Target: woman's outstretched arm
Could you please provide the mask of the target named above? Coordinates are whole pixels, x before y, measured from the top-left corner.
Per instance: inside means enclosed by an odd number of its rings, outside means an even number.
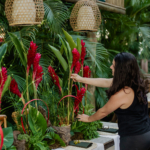
[[[104,78],[88,78],[82,77],[77,74],[72,74],[71,77],[72,78],[74,82],[79,82],[91,85],[99,87],[108,88],[112,85],[113,78],[108,79]]]
[[[79,121],[88,122],[92,122],[98,120],[99,120],[105,117],[112,112],[119,108],[124,109],[128,108],[132,103],[134,98],[134,91],[129,88],[130,89],[125,89],[125,92],[124,89],[121,90],[112,96],[111,97],[107,103],[94,114],[92,116],[84,115],[86,114],[78,115],[77,118],[79,118]]]

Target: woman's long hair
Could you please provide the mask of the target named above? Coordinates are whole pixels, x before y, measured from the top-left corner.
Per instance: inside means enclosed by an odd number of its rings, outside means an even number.
[[[145,84],[144,80],[141,76],[140,70],[138,65],[137,62],[136,58],[131,53],[127,53],[123,52],[116,55],[114,59],[115,63],[115,65],[114,76],[112,85],[107,92],[108,98],[109,98],[117,92],[121,90],[123,88],[124,90],[126,86],[129,87],[130,87],[134,90],[135,94],[135,95],[138,99],[140,103],[142,103],[146,104],[147,102],[146,98],[146,94],[148,93],[147,89],[147,85]]]

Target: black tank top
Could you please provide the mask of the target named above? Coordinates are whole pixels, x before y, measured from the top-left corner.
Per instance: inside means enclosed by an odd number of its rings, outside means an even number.
[[[122,137],[127,136],[138,135],[143,134],[149,131],[150,131],[150,122],[148,114],[148,104],[140,104],[136,96],[135,95],[133,103],[126,109],[120,109],[120,108],[115,111],[116,114],[118,119],[119,133],[120,136]]]

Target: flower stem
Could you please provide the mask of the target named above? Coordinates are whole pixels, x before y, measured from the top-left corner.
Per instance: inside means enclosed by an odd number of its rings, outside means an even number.
[[[68,115],[68,120],[67,125],[69,125],[70,117],[69,119],[70,115],[70,98],[68,96],[68,105],[67,103],[68,107],[68,113],[67,111]],[[71,92],[70,89],[70,82],[71,70],[69,74],[68,89],[68,95],[72,94],[69,92]]]
[[[33,85],[34,93],[34,99],[37,99],[37,92],[36,87],[34,81],[32,81]],[[37,102],[38,101],[35,101],[35,105],[36,109],[38,109]]]
[[[87,105],[87,90],[88,86],[89,85],[85,84],[86,93],[85,94],[85,105]]]
[[[73,80],[71,81],[70,92],[71,90],[70,94],[72,95],[72,92]],[[72,123],[74,120],[74,107],[73,105],[72,117]]]
[[[29,97],[28,84],[28,73],[26,71],[26,86],[27,90],[26,95],[27,93],[27,101],[29,101]]]

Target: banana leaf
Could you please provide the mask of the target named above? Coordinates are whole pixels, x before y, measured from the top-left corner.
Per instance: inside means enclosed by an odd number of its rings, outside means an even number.
[[[68,66],[66,61],[65,60],[62,56],[59,50],[54,47],[50,45],[48,45],[51,49],[59,61],[62,66],[64,70],[66,70]]]
[[[36,133],[42,132],[42,135],[44,135],[46,131],[47,125],[47,123],[45,119],[41,113],[35,108],[31,106],[30,107],[28,117],[28,119],[29,125],[33,134],[38,134]]]
[[[69,33],[67,32],[63,29],[62,29],[65,36],[70,46],[71,50],[74,50],[72,49],[77,48],[77,46],[74,41],[71,35],[67,34]]]

